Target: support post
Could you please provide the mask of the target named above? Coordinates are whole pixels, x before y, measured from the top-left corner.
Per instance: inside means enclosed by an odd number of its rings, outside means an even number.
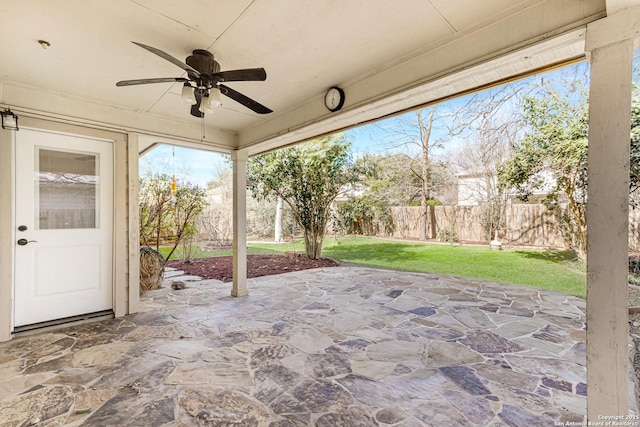
[[[140,242],[139,219],[139,161],[140,157],[139,150],[140,135],[136,133],[129,133],[127,143],[127,150],[128,161],[127,165],[128,187],[128,270],[129,274],[128,291],[128,301],[127,314],[137,313],[139,311],[140,289]]]
[[[0,255],[0,301],[0,342],[7,341],[12,338],[13,318],[13,294],[14,278],[13,273],[15,242],[14,214],[15,210],[14,195],[15,176],[14,161],[14,143],[16,136],[16,131],[0,129],[0,147],[2,147],[2,155],[0,155]]]
[[[231,155],[233,167],[233,284],[231,296],[236,297],[244,296],[248,294],[247,283],[247,254],[246,247],[247,243],[246,234],[246,181],[248,153],[244,150],[236,150]]]
[[[589,421],[598,421],[600,416],[627,415],[629,406],[628,305],[628,214],[630,119],[632,82],[631,78],[634,41],[627,35],[619,33],[626,27],[617,21],[621,18],[627,21],[628,17],[607,18],[587,28],[587,49],[591,63],[589,121],[587,226],[587,415]]]

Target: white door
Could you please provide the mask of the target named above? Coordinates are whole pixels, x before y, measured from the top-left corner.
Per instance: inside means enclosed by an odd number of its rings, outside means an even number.
[[[14,314],[14,327],[112,309],[113,293],[112,275],[113,219],[113,142],[26,129],[21,129],[16,135],[16,224]]]

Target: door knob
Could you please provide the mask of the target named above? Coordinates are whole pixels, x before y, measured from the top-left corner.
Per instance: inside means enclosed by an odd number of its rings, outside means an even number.
[[[28,244],[29,243],[34,242],[38,242],[34,240],[29,240],[22,238],[17,241],[17,243],[18,245],[23,246]]]

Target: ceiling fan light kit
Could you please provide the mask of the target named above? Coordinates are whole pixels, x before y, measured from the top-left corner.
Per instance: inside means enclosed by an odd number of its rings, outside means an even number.
[[[205,92],[202,97],[199,109],[200,112],[204,114],[209,113],[213,113],[214,109],[214,107],[212,104],[209,94]]]
[[[197,101],[194,94],[194,90],[192,86],[188,83],[184,83],[181,94],[181,101],[184,103],[191,105],[196,105]]]
[[[214,108],[222,105],[222,95],[226,96],[259,114],[269,114],[272,110],[241,93],[221,83],[224,82],[247,81],[266,81],[266,72],[263,68],[243,69],[224,71],[220,71],[220,64],[214,60],[213,54],[205,50],[199,49],[194,50],[191,55],[187,57],[185,63],[159,49],[136,42],[131,42],[159,56],[186,71],[188,77],[160,78],[140,79],[120,81],[116,83],[118,87],[153,83],[180,82],[184,83],[181,93],[181,101],[192,105],[190,114],[196,117],[204,117],[204,113],[212,113]]]
[[[220,89],[216,87],[214,87],[209,90],[209,99],[213,107],[218,107],[222,105],[223,103]]]

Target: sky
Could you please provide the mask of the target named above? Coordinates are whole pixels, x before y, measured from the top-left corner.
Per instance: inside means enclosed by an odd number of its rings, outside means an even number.
[[[157,173],[165,173],[169,175],[176,175],[176,179],[182,182],[187,181],[205,188],[208,182],[216,179],[220,171],[232,167],[228,161],[229,157],[213,152],[181,147],[175,147],[168,145],[160,145],[140,158],[140,177],[150,172]]]
[[[232,168],[227,156],[207,151],[165,145],[161,145],[140,158],[140,172],[141,176],[151,171],[156,172],[161,172],[176,176],[179,181],[189,181],[205,188],[208,182],[216,179],[220,171]],[[411,149],[418,150],[417,146],[412,148],[412,144],[405,144],[409,139],[417,140],[419,136],[417,127],[409,125],[409,121],[415,121],[415,115],[412,111],[401,115],[363,126],[345,131],[345,136],[351,143],[351,151],[355,158],[367,153],[380,154],[387,154],[401,151],[406,152]],[[460,135],[456,136],[451,136],[447,127],[447,117],[435,122],[431,141],[441,143],[441,147],[432,153],[432,158],[443,159],[464,148],[465,143],[469,136]],[[472,95],[468,95],[447,102],[438,106],[440,114],[446,110],[459,107],[467,102]],[[572,70],[586,67],[585,62],[563,69],[571,76]],[[563,71],[557,70],[549,73],[559,73]],[[480,96],[485,96],[484,92],[480,92]],[[532,78],[540,79],[540,75]]]
[[[163,144],[158,146],[140,158],[140,177],[150,172],[157,173],[165,173],[169,175],[176,175],[177,180],[190,182],[206,188],[208,182],[216,179],[220,170],[232,168],[228,157],[217,153],[189,148],[173,146]],[[352,151],[355,157],[367,153],[375,153],[382,154],[386,151],[383,143],[374,143],[370,141],[379,141],[386,132],[372,125],[368,125],[345,132],[346,136],[352,143]]]
[[[176,179],[193,183],[205,188],[208,182],[216,179],[220,171],[231,167],[228,157],[217,153],[189,148],[166,145],[160,145],[140,158],[140,175],[142,176],[150,172],[159,173],[165,173],[169,175],[176,175]],[[380,140],[381,135],[385,133],[376,127],[370,125],[347,131],[346,135],[352,143],[352,152],[361,154],[368,153],[383,153],[385,149],[383,144],[374,144],[370,142]]]
[[[231,168],[229,157],[213,152],[181,147],[175,147],[168,145],[160,145],[140,158],[140,175],[142,176],[150,172],[163,173],[170,175],[176,175],[176,179],[180,181],[187,181],[205,188],[208,182],[216,179],[220,171]],[[391,140],[395,138],[393,129],[394,125],[394,119],[387,119],[386,123],[368,125],[343,132],[351,144],[352,155],[356,158],[365,154],[382,154],[396,152],[402,149],[406,151],[406,147],[389,146]],[[452,138],[446,146],[450,151],[458,143]],[[441,156],[447,151],[443,148],[440,152]]]

